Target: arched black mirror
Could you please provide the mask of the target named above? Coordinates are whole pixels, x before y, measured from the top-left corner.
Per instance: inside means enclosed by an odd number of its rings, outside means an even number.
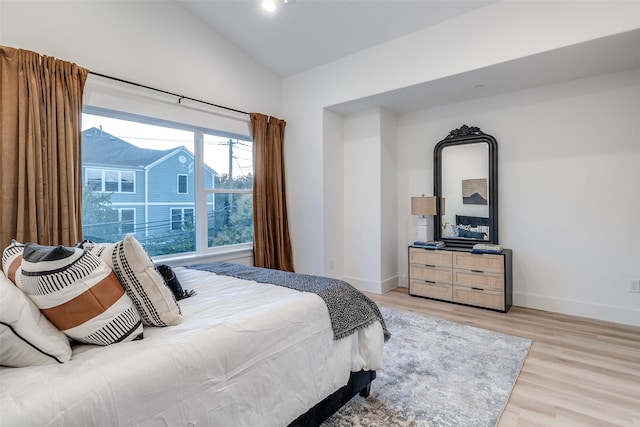
[[[462,247],[471,247],[477,243],[499,244],[498,235],[498,194],[497,141],[490,135],[483,133],[480,128],[464,125],[458,129],[452,130],[446,138],[436,144],[434,151],[434,195],[445,202],[440,203],[434,222],[434,239],[446,242],[447,246]]]

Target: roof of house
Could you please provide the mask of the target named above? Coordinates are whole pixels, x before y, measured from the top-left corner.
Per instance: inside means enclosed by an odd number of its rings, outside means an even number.
[[[149,165],[174,152],[177,148],[165,150],[160,150],[148,149],[137,147],[98,128],[94,127],[83,131],[82,148],[82,163],[102,164],[135,167],[143,167]]]

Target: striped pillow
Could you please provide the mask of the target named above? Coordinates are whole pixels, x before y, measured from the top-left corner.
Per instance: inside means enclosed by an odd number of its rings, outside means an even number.
[[[113,272],[103,261],[91,252],[76,248],[59,246],[55,247],[43,246],[29,243],[24,248],[21,274],[18,285],[31,299],[46,317],[59,329],[71,338],[83,343],[105,345],[142,338],[143,329],[139,314]]]
[[[99,243],[83,242],[79,245],[100,256],[102,260],[114,270],[118,278],[132,300],[141,316],[144,325],[161,327],[176,325],[182,322],[181,310],[174,296],[155,267],[153,262],[140,243],[132,235],[127,235],[122,241],[115,243]]]
[[[2,268],[7,278],[9,278],[15,285],[16,281],[16,277],[20,277],[21,264],[22,260],[22,255],[25,245],[14,240],[12,242],[3,252],[2,261]]]

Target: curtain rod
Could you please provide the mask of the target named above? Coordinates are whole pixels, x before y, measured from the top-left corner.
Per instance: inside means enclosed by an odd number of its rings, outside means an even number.
[[[174,96],[178,97],[178,104],[184,99],[192,101],[227,110],[247,115],[250,113],[232,108],[223,106],[178,94],[163,90],[137,83],[95,72],[89,70],[89,74],[92,74],[101,77],[136,86],[155,91]]]

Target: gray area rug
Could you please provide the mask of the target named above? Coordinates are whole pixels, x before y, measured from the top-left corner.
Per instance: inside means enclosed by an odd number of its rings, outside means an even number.
[[[324,423],[323,427],[379,426],[417,426],[493,427],[498,423],[531,345],[529,340],[447,321],[380,307],[392,337],[384,346],[384,368],[372,383],[370,395],[367,399],[357,396]]]

